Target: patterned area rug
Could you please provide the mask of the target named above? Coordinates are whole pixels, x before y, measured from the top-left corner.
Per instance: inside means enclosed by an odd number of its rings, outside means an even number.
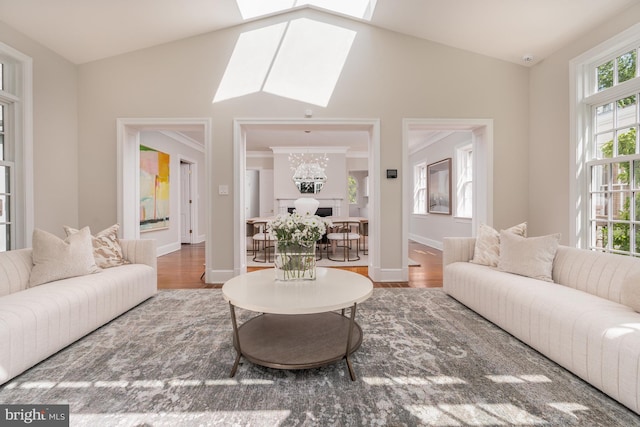
[[[234,379],[228,376],[236,353],[232,348],[230,312],[219,290],[182,290],[164,291],[1,387],[0,403],[70,404],[72,426],[197,426],[202,425],[309,426],[313,425],[448,426],[474,425],[619,426],[640,425],[640,417],[437,290],[419,289],[375,289],[373,296],[359,307],[357,319],[364,332],[364,342],[352,359],[358,380],[351,382],[344,361],[312,370],[286,371],[265,368],[243,361]],[[238,310],[240,323],[254,314]]]

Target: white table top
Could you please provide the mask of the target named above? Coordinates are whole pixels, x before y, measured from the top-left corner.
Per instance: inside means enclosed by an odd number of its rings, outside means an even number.
[[[222,290],[224,299],[235,306],[256,312],[276,314],[306,314],[321,313],[345,308],[364,301],[372,295],[373,285],[370,279],[360,274],[338,269],[318,267],[315,281],[275,281],[275,269],[264,269],[237,276],[224,283]]]

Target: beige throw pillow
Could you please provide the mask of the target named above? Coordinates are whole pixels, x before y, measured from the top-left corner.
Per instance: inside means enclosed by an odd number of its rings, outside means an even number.
[[[124,258],[122,249],[119,241],[117,235],[119,228],[119,224],[115,224],[101,231],[92,237],[93,252],[96,264],[99,268],[108,268],[126,264],[130,262]],[[64,230],[67,236],[71,235],[78,232],[78,230],[64,225]]]
[[[498,270],[529,277],[550,282],[553,282],[552,275],[553,264],[559,243],[560,234],[556,234],[545,236],[526,238],[505,231],[501,231],[500,236],[500,256],[498,264]]]
[[[473,259],[470,262],[477,264],[490,266],[491,267],[496,267],[500,257],[500,233],[493,228],[485,224],[481,224],[478,231],[475,243]],[[524,237],[527,237],[527,223],[525,222],[509,228],[505,231]]]
[[[29,283],[31,287],[45,283],[66,278],[90,274],[100,271],[95,263],[89,227],[85,228],[63,240],[53,234],[37,229],[33,231],[33,248],[32,252],[33,264]]]

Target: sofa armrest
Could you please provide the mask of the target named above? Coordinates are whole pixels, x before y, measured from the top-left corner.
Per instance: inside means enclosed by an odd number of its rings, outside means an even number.
[[[448,237],[443,239],[443,267],[451,263],[458,262],[469,262],[473,257],[476,238],[472,237]]]
[[[120,239],[119,241],[123,251],[124,258],[135,264],[146,264],[157,270],[157,260],[156,241],[149,239],[132,240],[130,239]]]

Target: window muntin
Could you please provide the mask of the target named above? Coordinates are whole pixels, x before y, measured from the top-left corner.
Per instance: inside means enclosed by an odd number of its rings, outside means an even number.
[[[5,119],[5,105],[1,103],[0,104],[0,160],[4,160],[5,158],[5,125],[4,127]]]
[[[426,205],[427,183],[427,173],[426,163],[420,163],[414,166],[414,198],[413,214],[426,214]]]
[[[19,143],[15,140],[15,133],[17,108],[20,104],[19,89],[15,80],[12,76],[16,76],[16,64],[0,57],[0,79],[1,83],[0,90],[0,252],[11,250],[15,248],[15,223],[16,193],[15,189],[16,183],[15,178],[15,144]]]
[[[8,169],[3,169],[2,175],[8,177],[9,194],[3,195],[7,202],[2,211],[7,215],[7,223],[0,226],[0,240],[6,241],[6,250],[29,247],[34,223],[33,172],[33,76],[33,59],[6,44],[0,42],[0,72],[1,76],[0,101],[2,105],[2,159],[0,165]]]
[[[13,172],[13,163],[9,162],[0,162],[0,252],[6,251],[12,249],[12,214],[12,184],[13,180],[12,176]]]
[[[632,49],[595,67],[596,77],[596,91],[600,92],[618,85],[634,78],[638,76],[637,55],[638,49]]]
[[[636,256],[640,255],[640,190],[640,175],[640,145],[638,139],[638,128],[640,124],[639,110],[637,105],[640,93],[634,92],[592,106],[593,131],[590,137],[593,149],[586,165],[590,173],[589,192],[590,209],[588,218],[589,224],[589,245],[591,249]],[[614,64],[621,62],[619,58]]]

